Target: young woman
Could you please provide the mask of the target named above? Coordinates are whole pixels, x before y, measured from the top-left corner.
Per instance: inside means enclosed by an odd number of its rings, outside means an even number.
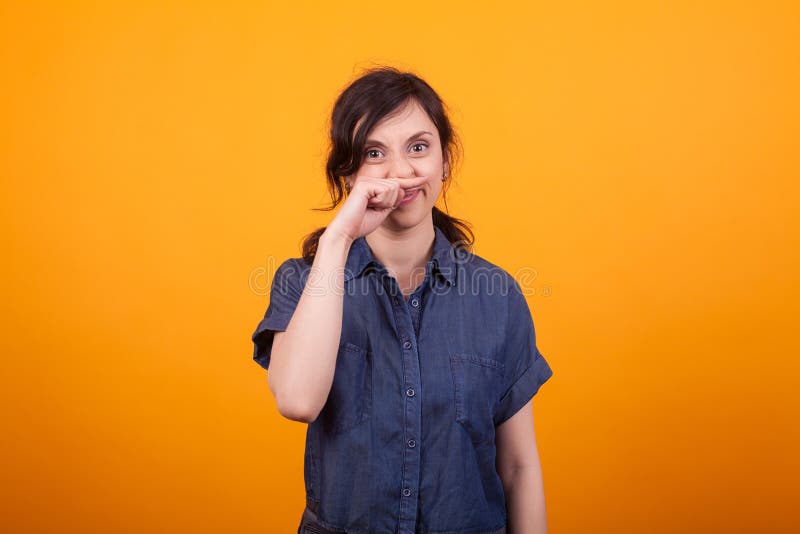
[[[268,382],[282,416],[308,423],[304,467],[306,502],[298,532],[399,533],[545,533],[547,528],[543,487],[533,422],[532,397],[553,372],[537,348],[531,313],[519,285],[507,271],[472,253],[468,225],[434,206],[450,182],[458,151],[458,142],[440,97],[427,83],[414,74],[383,66],[366,72],[343,91],[333,107],[327,179],[334,207],[347,197],[331,223],[307,236],[301,257],[286,259],[275,272],[267,311],[253,335],[255,361],[268,370]]]

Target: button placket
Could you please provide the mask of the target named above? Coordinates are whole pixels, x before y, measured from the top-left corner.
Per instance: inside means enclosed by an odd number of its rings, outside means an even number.
[[[425,278],[423,282],[409,298],[409,309],[416,337],[419,336],[420,321],[421,317],[423,298],[425,292],[431,276],[430,268],[432,267],[428,264]]]
[[[419,295],[423,288],[424,284],[409,298],[410,307],[399,295],[399,289],[393,277],[386,277],[385,281],[389,287],[396,330],[400,338],[403,379],[405,386],[405,405],[402,422],[404,440],[403,467],[400,476],[401,490],[400,503],[400,532],[414,532],[419,511],[417,499],[413,497],[415,488],[419,486],[421,461],[420,450],[415,439],[411,439],[410,436],[419,436],[421,431],[421,401],[417,398],[416,391],[421,385],[420,364],[417,342],[416,318],[420,302]]]

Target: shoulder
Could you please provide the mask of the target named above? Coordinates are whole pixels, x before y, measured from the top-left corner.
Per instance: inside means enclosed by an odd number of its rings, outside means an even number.
[[[458,285],[463,286],[463,290],[495,298],[500,301],[505,303],[511,294],[520,291],[519,283],[509,271],[497,264],[477,254],[463,250],[457,250],[454,255],[454,262],[458,271]]]
[[[279,266],[278,271],[292,272],[301,273],[308,273],[311,267],[311,265],[305,262],[304,257],[289,257],[284,260]]]
[[[462,296],[468,296],[467,301],[472,303],[480,309],[480,314],[484,317],[488,316],[493,317],[495,323],[503,336],[512,325],[530,316],[530,309],[525,296],[525,285],[532,273],[521,270],[515,276],[505,268],[477,254],[462,251],[457,261],[458,275],[458,293]]]
[[[273,286],[281,288],[292,287],[300,287],[304,286],[312,265],[307,264],[302,257],[290,257],[285,259],[280,263],[275,271],[273,278]]]

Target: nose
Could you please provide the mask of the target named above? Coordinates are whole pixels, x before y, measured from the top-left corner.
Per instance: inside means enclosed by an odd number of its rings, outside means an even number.
[[[414,167],[411,164],[405,157],[395,157],[387,170],[388,176],[406,178],[414,177],[416,175]]]

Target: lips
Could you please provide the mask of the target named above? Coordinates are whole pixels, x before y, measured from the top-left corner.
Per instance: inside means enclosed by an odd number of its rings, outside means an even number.
[[[417,189],[409,190],[403,198],[399,203],[399,206],[404,206],[413,203],[420,194],[420,188],[415,188]]]

